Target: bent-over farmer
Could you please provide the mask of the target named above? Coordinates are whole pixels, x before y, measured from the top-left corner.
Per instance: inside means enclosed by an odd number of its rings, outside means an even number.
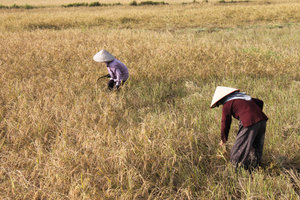
[[[256,167],[260,165],[262,156],[266,127],[266,122],[269,118],[262,112],[263,106],[263,101],[260,100],[247,95],[244,93],[238,92],[241,90],[237,89],[228,87],[218,86],[215,91],[211,104],[210,108],[218,107],[219,105],[223,105],[221,125],[221,138],[220,145],[224,146],[227,141],[232,119],[232,116],[240,121],[239,128],[237,133],[236,140],[232,148],[230,156],[230,160],[237,168],[240,164],[246,169],[251,169]]]
[[[108,89],[111,90],[112,90],[115,85],[118,90],[120,86],[124,84],[127,79],[128,79],[129,75],[128,69],[125,64],[124,64],[108,52],[107,51],[103,49],[94,55],[93,60],[94,58],[94,61],[102,63],[106,63],[110,79],[108,83]]]

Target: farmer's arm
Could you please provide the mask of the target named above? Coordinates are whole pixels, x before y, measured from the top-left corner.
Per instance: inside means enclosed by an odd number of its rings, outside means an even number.
[[[110,75],[110,80],[113,80],[114,79],[114,75],[112,69],[109,67],[107,67],[109,75]]]
[[[116,81],[116,87],[118,88],[121,84],[121,74],[122,76],[121,72],[119,68],[117,68],[116,71],[116,78],[115,83]]]
[[[228,102],[223,105],[222,115],[221,126],[221,139],[223,143],[226,143],[227,139],[228,141],[228,136],[230,129],[232,119],[231,114],[232,116],[231,109],[231,102]]]

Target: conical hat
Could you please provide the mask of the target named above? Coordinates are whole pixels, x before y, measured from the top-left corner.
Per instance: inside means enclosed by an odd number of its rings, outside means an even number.
[[[93,59],[95,60],[93,61],[100,62],[108,62],[114,60],[115,57],[105,50],[102,50],[100,51],[94,55]]]
[[[239,89],[227,87],[222,86],[218,86],[215,91],[211,104],[210,108],[214,108],[216,105],[216,103],[224,97],[236,91],[239,91]]]

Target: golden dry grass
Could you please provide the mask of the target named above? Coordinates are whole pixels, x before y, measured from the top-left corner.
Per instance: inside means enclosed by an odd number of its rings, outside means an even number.
[[[29,4],[27,5],[42,6],[55,6],[69,4],[81,2],[85,2],[90,3],[98,1],[96,0],[84,0],[80,1],[70,0],[50,0],[52,1],[46,0],[0,0],[0,5],[14,5],[12,4],[20,5],[24,5]],[[133,2],[133,0],[101,0],[100,3],[109,4],[120,3],[124,5],[127,5]],[[162,0],[152,1],[154,2],[164,2],[170,4],[194,3],[194,0],[168,0],[160,1]],[[263,3],[271,3],[269,2],[276,3],[281,3],[283,2],[288,3],[295,2],[299,2],[299,0],[257,0],[254,2]],[[209,1],[203,0],[196,0],[197,3],[207,2],[211,3],[215,3],[219,1],[217,0],[207,0]],[[136,2],[139,3],[147,0],[137,0]],[[231,2],[229,0],[225,0],[227,2]]]
[[[0,10],[0,162],[0,199],[299,199],[300,93],[300,53],[300,3],[284,3],[263,5],[179,5],[144,7],[119,6],[100,8],[59,8]],[[265,113],[269,116],[263,161],[265,168],[250,175],[242,171],[237,175],[228,164],[228,155],[222,155],[218,149],[221,109],[210,110],[209,105],[216,85],[236,87],[265,101]],[[107,49],[128,66],[131,76],[126,86],[119,92],[108,93],[105,89],[105,80],[96,86],[98,76],[106,73],[105,66],[94,62],[91,57],[102,48]],[[233,143],[237,125],[234,120],[228,147]]]
[[[246,28],[250,26],[257,26],[263,24],[271,26],[282,23],[289,24],[294,23],[298,23],[300,18],[300,7],[299,3],[290,3],[292,4],[260,5],[242,5],[224,6],[223,4],[213,6],[204,4],[198,5],[183,5],[155,6],[150,9],[146,6],[142,7],[123,6],[109,7],[85,8],[56,8],[34,9],[29,12],[17,10],[2,10],[6,12],[1,14],[0,30],[14,30],[50,29],[83,28],[100,27],[105,29],[120,28],[146,29],[151,30],[160,29],[174,31],[192,28],[197,29],[206,28],[214,28],[239,27]]]

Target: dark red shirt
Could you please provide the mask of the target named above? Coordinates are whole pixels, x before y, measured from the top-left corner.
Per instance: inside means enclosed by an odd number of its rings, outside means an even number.
[[[232,119],[232,116],[237,119],[241,121],[241,122],[244,127],[248,127],[255,124],[260,121],[264,120],[268,121],[268,117],[264,114],[262,110],[263,106],[263,101],[253,98],[249,101],[248,101],[240,99],[233,100],[226,102],[223,106],[222,116],[221,127],[221,138],[223,142],[227,141],[231,123]]]

